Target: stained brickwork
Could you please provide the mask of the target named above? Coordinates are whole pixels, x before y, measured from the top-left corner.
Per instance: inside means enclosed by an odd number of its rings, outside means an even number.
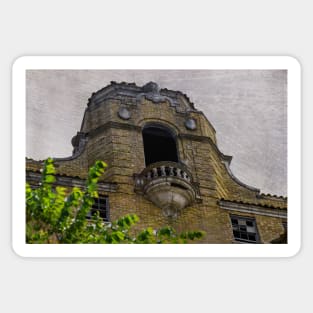
[[[194,230],[203,230],[207,233],[202,243],[233,243],[234,239],[230,219],[230,214],[255,218],[261,243],[269,243],[284,233],[283,222],[287,221],[287,198],[260,194],[259,190],[248,186],[238,181],[232,174],[229,168],[231,157],[222,154],[216,144],[215,130],[202,112],[196,110],[186,95],[176,91],[158,90],[157,86],[152,84],[140,87],[133,84],[113,83],[94,94],[89,100],[80,132],[73,140],[74,149],[73,156],[66,159],[55,159],[58,175],[85,178],[89,167],[97,160],[104,160],[108,165],[108,169],[101,179],[102,183],[115,184],[117,189],[102,193],[109,196],[110,206],[110,216],[112,220],[129,213],[135,213],[141,218],[137,228],[149,227],[158,228],[164,225],[170,225],[179,231]],[[138,193],[135,188],[134,175],[139,174],[146,168],[142,130],[147,125],[161,125],[171,130],[175,137],[178,156],[178,163],[183,165],[192,174],[191,190],[199,190],[200,197],[178,212],[175,216],[166,216],[160,207],[154,204],[144,192]],[[41,166],[41,162],[27,159],[27,173],[37,172]],[[159,181],[169,182],[166,177],[160,177]],[[163,176],[170,174],[164,170]]]

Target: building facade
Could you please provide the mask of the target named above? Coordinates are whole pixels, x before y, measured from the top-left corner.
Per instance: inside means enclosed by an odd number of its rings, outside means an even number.
[[[259,190],[242,183],[231,173],[230,164],[232,157],[225,155],[218,149],[214,129],[203,113],[197,110],[186,95],[179,91],[160,89],[156,83],[151,82],[141,87],[134,84],[110,82],[112,83],[93,94],[89,99],[80,130],[72,139],[73,153],[71,157],[55,159],[57,174],[57,184],[71,187],[76,186],[83,187],[89,168],[97,160],[104,160],[109,165],[99,184],[99,197],[93,207],[93,211],[98,211],[105,221],[114,220],[128,213],[136,213],[139,217],[138,229],[149,227],[156,229],[169,224],[179,232],[190,230],[203,230],[206,234],[201,242],[206,243],[287,243],[287,198],[261,194]],[[26,159],[26,179],[34,185],[39,181],[42,162]]]

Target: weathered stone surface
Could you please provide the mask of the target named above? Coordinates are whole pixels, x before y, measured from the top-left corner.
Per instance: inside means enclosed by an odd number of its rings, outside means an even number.
[[[196,230],[203,230],[207,233],[203,239],[203,243],[233,243],[234,239],[230,217],[232,215],[255,218],[261,243],[269,243],[284,232],[282,221],[286,223],[287,199],[274,196],[261,195],[259,190],[241,183],[229,170],[230,157],[222,154],[216,145],[215,131],[202,112],[196,110],[184,94],[166,90],[159,90],[153,83],[142,88],[132,84],[120,84],[114,83],[93,95],[89,100],[89,105],[86,110],[80,134],[74,141],[74,147],[80,147],[72,157],[65,159],[56,159],[57,173],[64,176],[86,178],[88,168],[97,160],[104,160],[108,165],[108,169],[101,179],[102,182],[116,186],[114,192],[108,189],[100,191],[110,198],[110,216],[112,220],[128,213],[135,213],[141,218],[137,228],[150,227],[157,228],[163,225],[170,225],[179,231]],[[146,169],[142,132],[143,127],[149,123],[157,123],[169,128],[175,136],[179,163],[189,171],[192,178],[191,188],[179,186],[179,184],[165,185],[170,174],[168,169],[164,177],[159,173],[159,186],[155,184],[146,190],[138,190],[135,185],[136,177]],[[43,163],[27,159],[27,173],[37,172]],[[130,119],[120,119],[119,114],[121,108],[126,106],[131,115]],[[197,126],[195,129],[187,129],[185,123],[187,118],[192,118]],[[173,200],[171,210],[166,204],[170,195]],[[85,141],[83,147],[78,144],[83,138]],[[253,207],[252,211],[247,210],[248,206]]]

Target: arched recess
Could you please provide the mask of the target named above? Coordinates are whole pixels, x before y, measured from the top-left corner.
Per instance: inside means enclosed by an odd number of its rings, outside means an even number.
[[[145,162],[147,166],[153,163],[164,161],[179,162],[176,139],[176,135],[167,127],[163,125],[154,123],[152,124],[148,124],[144,127],[142,132],[144,148]]]

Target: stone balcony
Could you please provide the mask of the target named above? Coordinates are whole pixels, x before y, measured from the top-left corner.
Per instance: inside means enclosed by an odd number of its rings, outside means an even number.
[[[135,191],[142,195],[163,210],[164,215],[170,217],[176,217],[180,211],[196,202],[201,202],[198,183],[194,182],[191,172],[183,164],[169,161],[163,161],[151,164],[147,167],[139,174],[134,174],[135,184]]]

